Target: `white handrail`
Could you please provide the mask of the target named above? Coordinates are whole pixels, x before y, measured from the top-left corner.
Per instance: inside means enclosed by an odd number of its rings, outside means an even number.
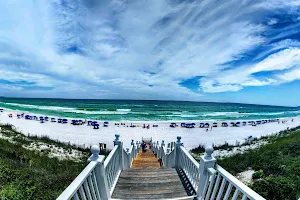
[[[111,195],[113,191],[117,181],[122,169],[122,165],[121,163],[122,158],[120,149],[121,147],[120,145],[116,145],[111,152],[107,158],[105,159],[104,164],[105,174],[108,186],[108,188],[110,192]]]
[[[104,161],[104,155],[99,155],[100,151],[99,146],[93,145],[91,149],[92,156],[88,159],[90,162],[85,168],[75,179],[63,192],[56,200],[62,200],[77,199],[75,200],[82,199],[99,199],[108,200],[110,197],[107,188],[107,184],[105,180],[105,175],[104,164],[103,159]]]
[[[200,175],[199,172],[199,165],[197,161],[193,158],[183,146],[180,146],[178,154],[179,156],[179,168],[181,168],[184,172],[186,176],[191,184],[194,190],[197,191],[198,189]]]
[[[65,190],[60,195],[57,199],[58,200],[68,200],[80,195],[80,197],[83,198],[81,195],[83,193],[78,190],[82,190],[82,187],[87,185],[88,183],[88,187],[84,187],[83,190],[85,190],[84,193],[88,193],[93,196],[97,196],[99,200],[100,198],[99,192],[97,187],[94,186],[98,183],[95,179],[95,172],[94,170],[98,163],[97,161],[91,161],[85,168]],[[101,156],[102,161],[104,157],[105,156]]]
[[[182,145],[180,148],[183,154],[184,152],[185,156],[187,156],[192,163],[198,168],[199,168],[199,164],[191,155]]]
[[[118,146],[117,144],[116,147],[115,145],[112,151],[111,151],[107,157],[104,162],[104,167],[105,169],[110,162],[111,162],[112,158],[115,154],[116,150],[117,152]]]
[[[119,135],[114,135],[117,137],[114,141],[114,147],[110,153],[104,161],[104,156],[99,156],[100,150],[99,145],[93,145],[91,149],[92,155],[89,159],[90,163],[86,167],[64,191],[58,198],[58,200],[66,200],[73,199],[77,200],[82,199],[87,200],[95,199],[93,200],[100,199],[106,200],[110,199],[116,185],[118,179],[122,170],[130,168],[133,160],[136,156],[139,149],[139,143],[136,147],[132,139],[131,147],[127,153],[123,148],[123,143],[119,139]]]
[[[220,188],[218,196],[222,196],[223,194],[220,193],[220,191],[223,191],[222,184],[224,187],[227,182],[229,186],[226,192],[225,196],[229,196],[230,193],[233,188],[235,188],[236,198],[238,195],[238,193],[242,193],[244,199],[246,197],[252,200],[264,200],[264,198],[247,186],[240,181],[224,169],[220,166],[216,164],[216,170],[218,174],[219,175],[220,175],[223,180],[222,183],[221,188]],[[226,195],[227,194],[229,195]]]
[[[253,200],[263,200],[265,199],[250,188],[237,179],[232,175],[220,166],[216,164],[215,169],[213,167],[216,160],[211,156],[213,149],[211,148],[206,148],[206,156],[201,156],[200,161],[201,167],[199,164],[189,153],[183,146],[180,146],[178,154],[179,158],[179,163],[178,167],[182,169],[187,177],[193,188],[196,192],[199,200],[200,199],[206,200],[211,199],[228,199],[231,193],[235,190],[232,199],[236,199],[241,194],[244,200],[248,199]]]
[[[167,168],[171,168],[175,167],[175,151],[174,150],[172,151],[168,154],[166,161],[167,159],[167,165],[166,166]]]

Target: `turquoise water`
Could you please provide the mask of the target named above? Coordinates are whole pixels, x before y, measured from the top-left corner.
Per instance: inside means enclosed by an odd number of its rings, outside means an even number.
[[[179,101],[153,101],[131,100],[83,100],[61,99],[37,99],[15,98],[0,98],[0,108],[4,108],[31,112],[45,115],[76,118],[80,118],[104,120],[124,120],[147,121],[197,120],[227,120],[250,119],[264,119],[288,117],[294,117],[300,115],[300,107],[286,107],[244,104],[230,103],[187,102]]]

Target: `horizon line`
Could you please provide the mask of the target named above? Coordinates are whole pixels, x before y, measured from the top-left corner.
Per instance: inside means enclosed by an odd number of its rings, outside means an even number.
[[[10,97],[0,96],[0,98],[13,99],[51,99],[70,100],[102,100],[109,101],[107,100],[120,101],[156,101],[160,102],[158,101],[164,102],[162,101],[180,102],[184,102],[203,103],[211,103],[230,104],[239,104],[250,105],[267,106],[280,107],[299,108],[300,106],[290,106],[276,105],[258,104],[253,103],[227,102],[206,101],[196,101],[188,100],[190,101],[180,100],[160,100],[154,99],[150,100],[136,99],[97,99],[89,98],[85,99],[79,98],[61,98],[55,97],[57,98],[45,97]]]

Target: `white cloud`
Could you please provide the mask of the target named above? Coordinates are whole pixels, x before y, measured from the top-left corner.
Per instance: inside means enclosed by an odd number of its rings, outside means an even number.
[[[296,80],[300,80],[300,68],[296,68],[288,72],[277,75],[277,77],[279,80],[280,81],[284,83],[285,82],[290,82]]]
[[[276,19],[270,19],[272,20],[268,21],[268,25],[274,25],[278,23],[278,20]]]
[[[271,55],[262,61],[257,64],[252,68],[250,70],[251,73],[266,71],[282,70],[291,68],[295,66],[295,65],[299,65],[300,59],[300,49],[296,48],[289,48],[291,49],[286,49],[279,52]]]
[[[280,41],[271,50],[277,50],[281,48],[294,47],[271,55],[258,63],[244,65],[228,70],[227,62],[237,61],[243,58],[243,53],[265,44],[270,39],[262,36],[268,30],[269,26],[263,26],[257,19],[265,18],[265,13],[274,11],[277,4],[275,0],[259,2],[230,0],[222,3],[215,1],[207,1],[178,4],[170,1],[156,1],[150,2],[142,0],[128,2],[124,1],[65,1],[64,5],[58,0],[43,0],[39,1],[1,1],[0,28],[0,79],[15,81],[34,81],[36,86],[53,87],[52,91],[44,91],[42,96],[61,95],[67,95],[72,97],[119,98],[139,98],[201,100],[202,96],[191,91],[185,87],[179,86],[178,82],[198,76],[203,76],[200,82],[200,86],[204,92],[215,92],[238,91],[247,86],[260,86],[277,83],[281,80],[289,79],[287,73],[282,79],[277,76],[257,78],[251,74],[257,72],[292,69],[299,61],[299,42],[291,40]],[[266,18],[266,22],[273,25],[278,22],[277,19]],[[284,2],[283,6],[291,7],[296,1]],[[41,91],[26,91],[33,95],[40,95]],[[291,33],[287,30],[285,34]]]
[[[239,91],[245,87],[252,86],[262,86],[275,84],[279,84],[289,82],[300,79],[300,49],[294,48],[290,48],[275,53],[256,64],[239,67],[224,71],[216,75],[211,76],[205,78],[200,81],[200,86],[203,91],[211,93],[220,92],[235,91]],[[274,74],[266,74],[263,76],[256,77],[254,73],[263,72],[267,72],[272,71],[278,72]],[[293,69],[287,72],[285,70]]]

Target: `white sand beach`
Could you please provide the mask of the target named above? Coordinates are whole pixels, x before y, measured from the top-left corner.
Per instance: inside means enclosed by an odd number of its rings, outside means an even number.
[[[14,125],[18,131],[20,131],[24,134],[37,135],[39,136],[46,135],[53,139],[57,139],[63,142],[70,142],[73,144],[90,146],[91,145],[101,143],[106,143],[109,149],[113,147],[114,134],[119,134],[124,143],[125,147],[130,145],[131,139],[140,141],[142,137],[147,138],[152,137],[153,141],[158,141],[165,140],[166,143],[176,141],[176,136],[181,136],[184,145],[188,150],[201,144],[223,144],[225,141],[231,144],[235,144],[236,140],[243,143],[248,136],[258,137],[276,133],[284,129],[295,127],[300,125],[300,119],[299,117],[291,119],[280,119],[280,123],[276,122],[263,124],[255,126],[225,127],[220,127],[220,122],[218,127],[208,131],[204,128],[198,128],[200,120],[196,124],[195,128],[183,128],[179,127],[173,128],[169,127],[170,122],[145,122],[146,125],[150,124],[150,129],[142,128],[143,122],[134,122],[142,127],[129,128],[131,122],[121,122],[127,124],[124,126],[116,126],[114,122],[108,122],[111,124],[107,127],[102,127],[103,123],[100,122],[100,128],[94,130],[92,126],[82,125],[72,125],[69,120],[68,124],[61,124],[48,121],[44,123],[34,120],[26,120],[23,118],[17,119],[16,114],[21,112],[10,110],[6,110],[0,113],[0,123],[6,124],[7,123]],[[10,113],[14,114],[12,118],[8,116]],[[159,127],[152,127],[153,124],[157,124]],[[42,116],[38,114],[34,114],[37,116]],[[31,113],[24,113],[29,114],[34,115]],[[284,123],[281,121],[287,121]]]

